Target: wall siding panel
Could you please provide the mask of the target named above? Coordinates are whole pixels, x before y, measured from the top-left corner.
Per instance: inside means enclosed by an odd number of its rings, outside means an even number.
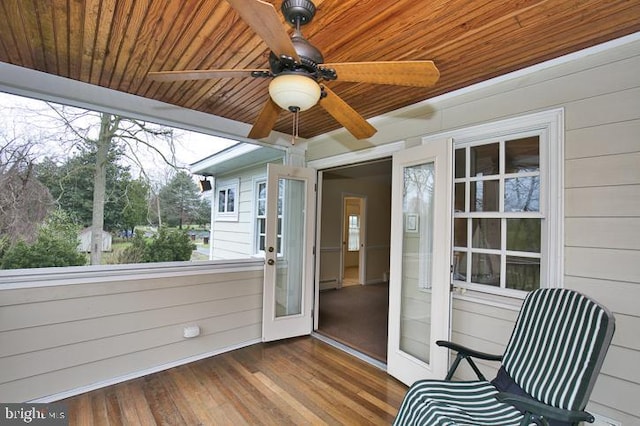
[[[598,126],[576,129],[566,132],[565,147],[565,159],[570,160],[581,158],[596,157],[610,155],[629,153],[637,153],[640,149],[640,119],[626,121],[616,122]]]
[[[640,250],[640,217],[626,218],[598,217],[590,217],[586,218],[567,218],[565,222],[565,241],[567,246],[576,247],[609,248],[632,250]]]
[[[635,282],[631,282],[611,281],[589,277],[566,276],[565,281],[565,287],[575,289],[581,291],[597,300],[608,308],[611,312],[640,317],[638,313],[638,300],[640,300],[640,285]],[[614,341],[626,329],[618,327],[614,336]],[[640,333],[636,333],[638,340],[640,343]]]
[[[634,250],[626,250],[606,249],[583,247],[567,247],[565,250],[566,259],[565,266],[565,273],[572,276],[596,278],[606,280],[631,282],[640,284],[640,251]]]
[[[640,211],[640,185],[627,185],[623,186],[594,187],[582,188],[569,188],[565,190],[565,217],[638,217],[638,211]]]
[[[637,384],[624,378],[619,378],[601,374],[598,379],[592,395],[592,400],[606,408],[601,412],[614,420],[623,421],[623,425],[637,425],[640,418],[640,404],[638,404],[638,397]],[[587,408],[590,408],[588,404]]]
[[[593,187],[598,187],[622,185],[632,185],[640,182],[640,150],[639,152],[611,155],[597,156],[566,161],[565,182],[566,188]]]
[[[238,265],[233,265],[234,273],[214,267],[198,274],[181,272],[160,274],[155,278],[147,274],[144,279],[120,281],[107,282],[78,284],[37,286],[36,280],[28,288],[0,290],[0,400],[10,402],[33,400],[88,387],[172,363],[252,343],[261,339],[263,274],[260,263],[248,263],[244,270],[238,270]],[[201,335],[192,339],[182,337],[183,327],[194,324],[200,325]]]

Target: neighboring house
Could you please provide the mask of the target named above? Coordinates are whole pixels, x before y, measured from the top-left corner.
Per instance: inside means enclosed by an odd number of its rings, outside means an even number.
[[[212,260],[238,259],[264,255],[264,228],[267,163],[282,164],[285,150],[255,145],[237,144],[192,164],[190,168],[193,174],[209,177],[213,180],[212,188],[209,192],[212,197],[212,219],[210,252]]]
[[[443,283],[449,288],[449,273],[441,284],[424,281],[429,269],[454,262],[452,308],[443,308],[436,317],[423,313],[420,319],[443,323],[454,341],[488,352],[501,352],[509,337],[523,293],[532,283],[517,276],[532,276],[542,286],[562,286],[582,291],[606,305],[615,314],[618,329],[587,409],[625,425],[640,423],[640,373],[637,367],[640,348],[640,155],[640,37],[636,35],[417,104],[371,120],[379,131],[371,142],[355,142],[344,129],[301,142],[307,165],[323,172],[355,163],[391,158],[407,171],[421,149],[444,145],[452,149],[433,156],[451,155],[451,169],[439,162],[433,173],[449,192],[436,189],[433,202],[447,213],[436,217],[436,227],[424,222],[432,201],[417,202],[410,187],[400,191],[393,171],[390,185],[392,206],[406,206],[401,215],[372,210],[377,217],[391,218],[389,241],[369,241],[369,249],[388,250],[391,261],[365,278],[374,281],[390,270],[392,289],[397,279],[416,284],[410,288],[415,306],[428,306],[422,298]],[[144,269],[121,267],[110,271],[62,272],[22,271],[0,275],[0,401],[52,400],[261,341],[265,324],[264,259],[247,259],[187,265],[163,264]],[[265,176],[263,164],[281,157],[243,161],[249,152],[222,163],[214,155],[209,173],[205,160],[194,165],[193,172],[215,175],[214,257],[252,256],[260,252],[259,214],[254,211],[262,196],[257,186]],[[397,276],[399,261],[412,262],[397,246],[434,235],[433,244],[423,254],[434,258],[432,264],[416,267],[414,276]],[[32,75],[33,93],[56,89],[58,78],[2,67],[3,78],[17,85]],[[530,233],[540,233],[539,244],[523,246],[511,239],[510,230],[523,224]],[[116,94],[114,102],[127,99],[146,114],[162,114],[156,104]],[[197,321],[204,333],[196,339],[183,339],[182,326]],[[327,254],[341,244],[336,233],[323,240]],[[208,117],[197,117],[189,125],[206,130]],[[96,99],[106,99],[97,88],[81,86]],[[426,349],[419,341],[410,349],[418,359]],[[342,191],[321,180],[320,190]],[[317,208],[321,218],[330,215],[326,205]],[[413,345],[405,336],[398,336],[399,345]],[[392,311],[390,321],[400,321],[400,313]],[[482,364],[490,376],[496,366]],[[348,189],[344,192],[363,194],[365,190]],[[420,339],[426,334],[417,327]]]
[[[79,237],[80,243],[78,247],[78,251],[87,253],[91,252],[91,228],[86,228],[80,232]],[[112,235],[108,232],[102,230],[102,252],[110,252],[112,248]]]

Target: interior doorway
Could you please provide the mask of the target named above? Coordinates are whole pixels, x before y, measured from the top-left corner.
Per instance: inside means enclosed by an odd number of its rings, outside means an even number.
[[[365,255],[366,225],[366,198],[361,196],[343,195],[342,256],[342,287],[357,285],[363,285],[365,280],[366,260]]]
[[[390,253],[391,159],[385,159],[325,170],[321,172],[322,192],[319,211],[320,219],[319,279],[318,328],[316,332],[386,364],[388,328],[389,289],[388,284]]]

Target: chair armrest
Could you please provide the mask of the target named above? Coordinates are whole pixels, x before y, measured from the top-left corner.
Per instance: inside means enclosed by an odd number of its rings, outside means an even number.
[[[449,341],[437,340],[436,345],[457,351],[457,355],[448,372],[445,380],[450,381],[462,360],[466,359],[470,366],[476,374],[479,380],[485,381],[486,379],[472,359],[476,358],[493,361],[501,361],[503,357],[500,355],[489,354],[473,350],[458,344]]]
[[[439,340],[435,342],[439,346],[446,347],[464,355],[476,358],[493,361],[501,361],[503,357],[502,355],[489,354],[487,353],[477,351],[455,343],[448,341]]]
[[[566,422],[573,424],[581,421],[585,421],[591,424],[595,419],[591,414],[585,411],[567,410],[551,406],[530,398],[508,393],[501,392],[495,396],[499,401],[507,403],[512,405],[524,413],[531,413],[534,418],[545,419],[553,419]]]

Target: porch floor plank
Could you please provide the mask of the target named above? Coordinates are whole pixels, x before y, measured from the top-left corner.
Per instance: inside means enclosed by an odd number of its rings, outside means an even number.
[[[258,424],[262,425],[343,424],[391,424],[407,388],[381,370],[311,337],[302,337],[278,342],[258,344],[73,397],[62,402],[68,403],[70,425],[88,426],[107,425],[227,425]]]

